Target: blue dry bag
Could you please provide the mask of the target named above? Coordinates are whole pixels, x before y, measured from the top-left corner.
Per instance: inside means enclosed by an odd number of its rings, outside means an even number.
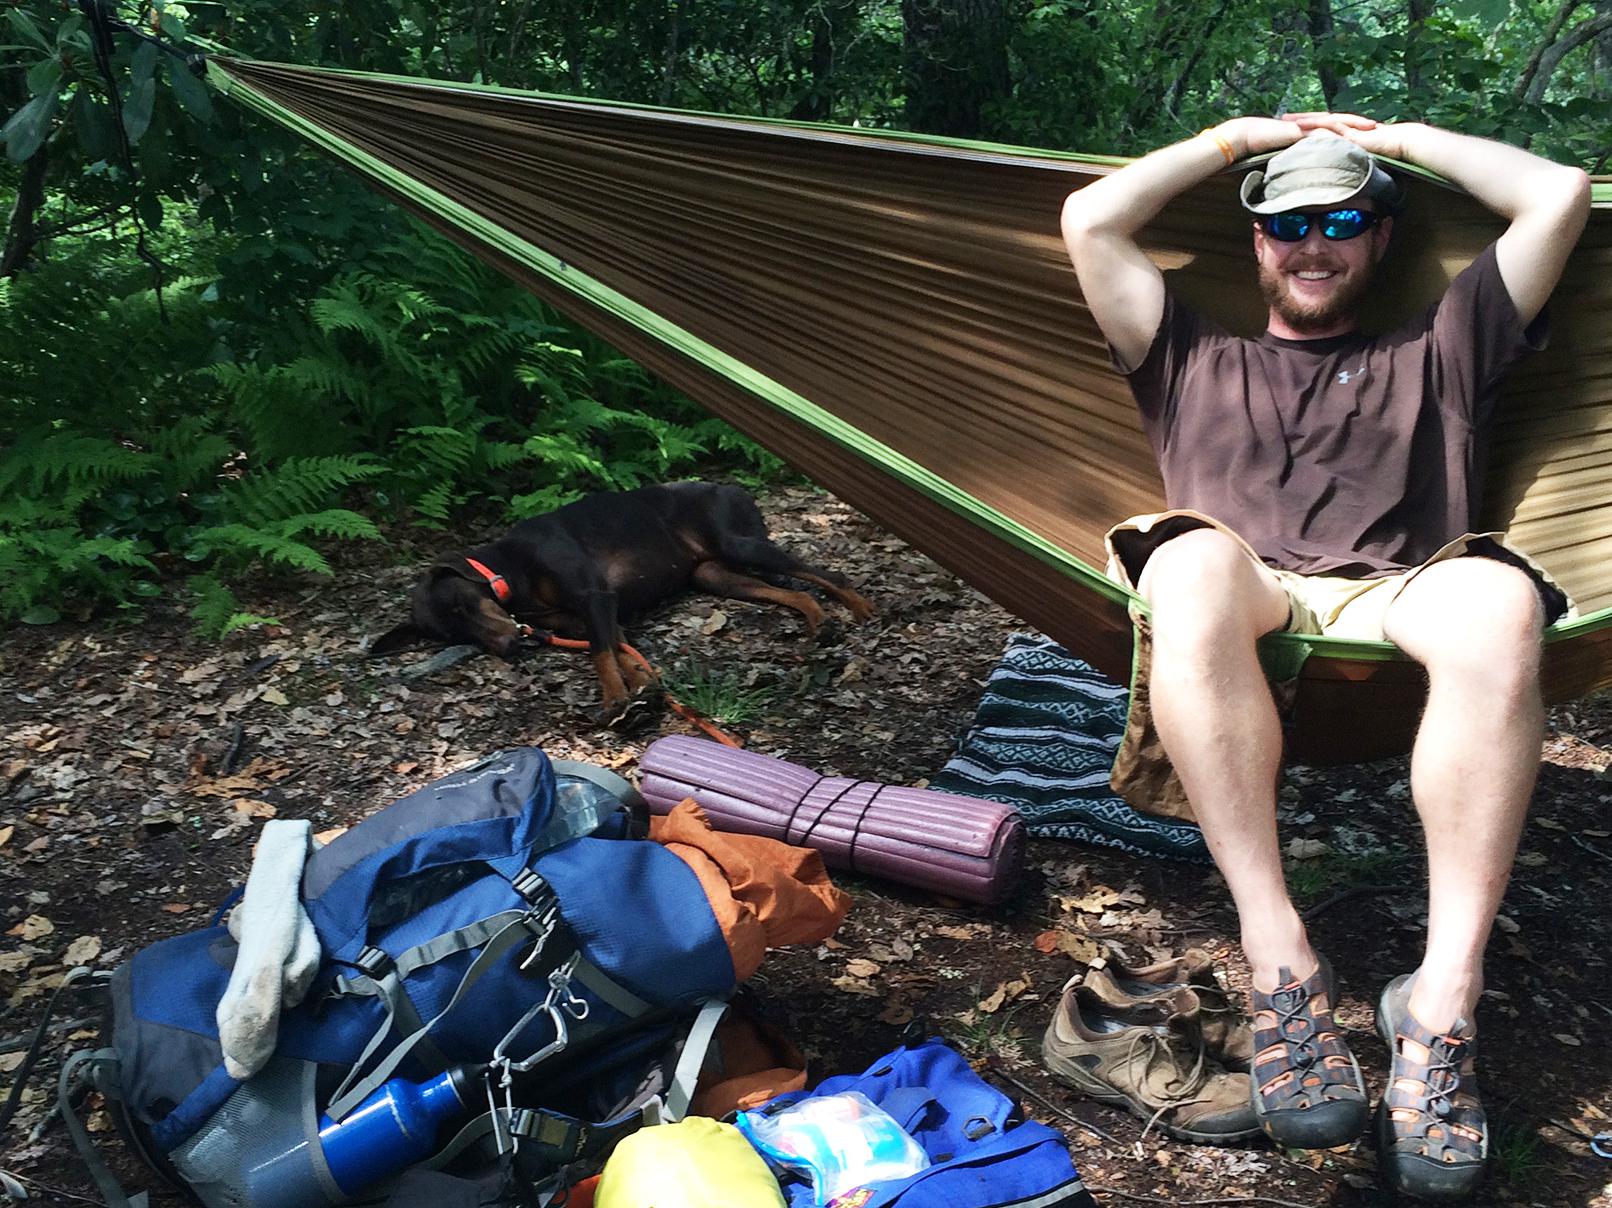
[[[785,1094],[738,1118],[740,1131],[753,1131],[752,1116],[774,1114],[805,1099],[858,1091],[896,1121],[924,1149],[932,1164],[904,1178],[874,1183],[842,1193],[830,1203],[835,1208],[1096,1208],[1071,1160],[1064,1137],[1044,1124],[1023,1120],[1013,1100],[981,1079],[961,1056],[937,1039],[914,1046],[899,1048],[877,1061],[863,1074],[826,1078],[814,1091]],[[790,1208],[811,1208],[815,1201],[811,1182],[786,1168],[784,1188]]]

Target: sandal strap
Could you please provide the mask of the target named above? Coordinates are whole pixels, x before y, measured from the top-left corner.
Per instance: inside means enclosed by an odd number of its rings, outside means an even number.
[[[1397,1023],[1391,1072],[1384,1099],[1395,1149],[1415,1151],[1441,1162],[1482,1160],[1486,1146],[1487,1120],[1477,1093],[1474,1057],[1475,1041],[1461,1020],[1450,1034],[1433,1033],[1407,1012]],[[1418,1046],[1426,1058],[1419,1058],[1406,1042]]]
[[[1323,965],[1301,983],[1285,966],[1279,972],[1279,986],[1268,994],[1254,987],[1251,994],[1254,1013],[1254,1048],[1253,1080],[1264,1110],[1302,1109],[1332,1100],[1361,1099],[1353,1059],[1333,1019],[1333,990],[1329,970]]]

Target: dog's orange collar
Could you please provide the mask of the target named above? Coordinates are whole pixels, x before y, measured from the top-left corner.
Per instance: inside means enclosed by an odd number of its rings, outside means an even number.
[[[496,573],[484,564],[472,558],[465,557],[467,564],[485,579],[499,602],[506,604],[512,594],[512,590],[504,577]]]

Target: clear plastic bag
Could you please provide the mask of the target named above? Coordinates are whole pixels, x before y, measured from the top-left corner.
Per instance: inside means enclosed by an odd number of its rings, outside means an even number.
[[[849,1191],[876,1182],[905,1178],[930,1166],[930,1159],[916,1141],[890,1116],[858,1091],[804,1099],[773,1115],[745,1111],[738,1116],[738,1127],[761,1153],[774,1163],[799,1172],[811,1180],[817,1205],[825,1205]]]

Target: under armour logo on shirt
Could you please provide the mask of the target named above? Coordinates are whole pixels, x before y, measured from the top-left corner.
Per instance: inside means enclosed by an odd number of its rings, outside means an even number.
[[[1366,376],[1367,372],[1367,364],[1363,362],[1358,368],[1352,371],[1347,370],[1339,371],[1337,378],[1339,384],[1347,385],[1352,380]]]

